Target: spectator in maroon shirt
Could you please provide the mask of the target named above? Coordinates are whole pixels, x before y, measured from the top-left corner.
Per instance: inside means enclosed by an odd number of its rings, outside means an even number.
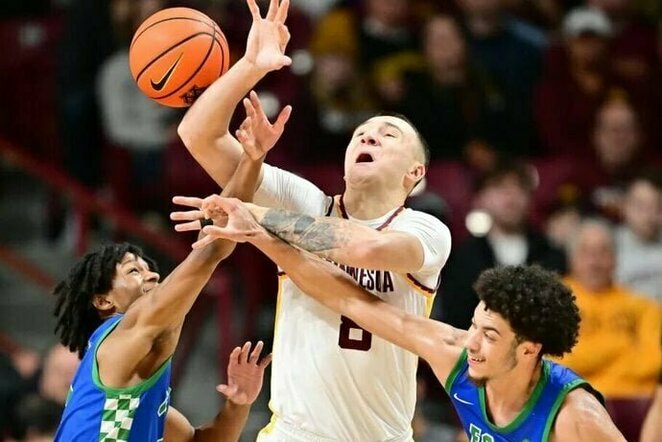
[[[646,22],[637,14],[635,1],[627,0],[587,0],[588,5],[603,10],[609,17],[612,23],[613,31],[611,46],[611,61],[614,71],[630,81],[648,81],[655,70],[656,65],[655,28]]]
[[[643,147],[644,138],[641,129],[638,113],[628,101],[620,99],[612,99],[604,104],[597,113],[593,135],[596,161],[588,167],[575,163],[576,170],[574,174],[578,183],[583,187],[590,200],[590,205],[599,213],[614,220],[619,220],[621,216],[622,203],[626,185],[631,179],[642,171],[659,163],[659,155],[646,151]]]
[[[591,157],[590,140],[595,114],[602,103],[611,95],[615,93],[625,94],[626,88],[622,81],[609,70],[609,44],[613,29],[610,20],[601,10],[583,7],[574,9],[565,16],[562,30],[563,34],[563,49],[549,52],[545,69],[544,79],[539,86],[536,98],[536,117],[545,153],[553,155],[564,154],[579,155],[587,159]]]

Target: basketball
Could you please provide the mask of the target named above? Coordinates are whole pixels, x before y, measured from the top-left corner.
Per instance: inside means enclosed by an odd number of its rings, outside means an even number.
[[[229,50],[226,38],[216,23],[206,15],[196,10],[182,7],[163,9],[147,18],[136,31],[132,40],[129,53],[129,62],[131,73],[139,88],[145,95],[161,104],[172,107],[189,107],[195,100],[214,80],[227,71],[229,64]]]

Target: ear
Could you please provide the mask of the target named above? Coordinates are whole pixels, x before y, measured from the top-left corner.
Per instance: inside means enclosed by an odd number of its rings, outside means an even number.
[[[426,167],[422,163],[416,162],[407,172],[405,176],[406,181],[412,186],[413,186],[417,183],[425,176],[426,172]]]
[[[542,348],[542,344],[538,343],[534,343],[530,341],[522,342],[523,354],[528,357],[533,357],[537,358]]]
[[[110,294],[105,294],[101,295],[94,295],[92,301],[93,306],[98,310],[100,314],[104,314],[111,313],[116,307]]]

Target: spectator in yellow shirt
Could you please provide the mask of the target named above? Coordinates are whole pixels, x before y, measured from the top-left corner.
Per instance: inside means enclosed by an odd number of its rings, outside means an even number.
[[[626,401],[628,414],[620,426],[618,416],[611,415],[628,440],[638,440],[638,436],[648,403],[654,394],[662,362],[662,350],[660,346],[662,323],[660,308],[657,303],[614,283],[615,265],[615,255],[611,232],[608,224],[593,219],[582,223],[571,246],[570,255],[570,275],[565,281],[575,294],[582,319],[578,342],[571,353],[563,358],[562,362],[587,380],[604,395],[608,402]],[[641,406],[642,410],[635,413],[636,406]],[[628,427],[633,429],[628,437]]]

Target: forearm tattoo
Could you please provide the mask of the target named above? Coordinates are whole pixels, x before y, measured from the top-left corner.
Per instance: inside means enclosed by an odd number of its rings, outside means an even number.
[[[290,244],[311,252],[326,252],[346,245],[349,237],[343,227],[329,219],[317,220],[313,217],[280,209],[268,209],[259,222],[265,229]]]

